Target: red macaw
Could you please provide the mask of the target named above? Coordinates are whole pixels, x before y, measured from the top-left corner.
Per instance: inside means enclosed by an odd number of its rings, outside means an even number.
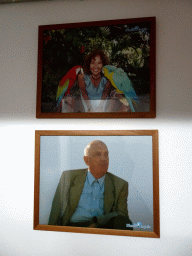
[[[78,74],[82,68],[81,66],[74,66],[74,67],[70,69],[66,75],[62,78],[59,84],[57,91],[56,99],[57,101],[57,105],[59,105],[64,95],[66,95],[70,94],[70,90],[74,83],[76,79]]]

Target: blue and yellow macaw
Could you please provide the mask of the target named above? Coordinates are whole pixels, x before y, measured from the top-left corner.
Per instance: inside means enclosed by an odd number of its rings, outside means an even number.
[[[56,99],[57,103],[57,106],[59,106],[64,95],[66,95],[70,94],[70,90],[72,87],[76,79],[78,74],[82,68],[80,67],[82,66],[74,66],[74,67],[70,69],[66,75],[62,78],[59,84],[57,91]]]
[[[117,91],[117,92],[122,93],[124,94],[127,101],[130,107],[132,112],[136,112],[135,111],[133,104],[138,103],[138,98],[133,88],[130,80],[125,72],[120,68],[116,68],[115,66],[109,65],[107,65],[103,67],[104,76],[110,81],[112,85]]]

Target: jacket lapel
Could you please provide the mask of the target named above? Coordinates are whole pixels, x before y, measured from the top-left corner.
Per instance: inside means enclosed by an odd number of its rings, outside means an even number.
[[[70,200],[69,200],[71,208],[71,213],[73,213],[77,207],[79,201],[84,185],[87,173],[86,169],[85,171],[84,169],[83,172],[82,172],[75,177],[74,181],[70,190]]]
[[[106,214],[110,212],[112,207],[113,206],[115,197],[114,192],[114,186],[112,181],[109,175],[106,173],[105,179],[105,183],[104,200],[104,213]]]

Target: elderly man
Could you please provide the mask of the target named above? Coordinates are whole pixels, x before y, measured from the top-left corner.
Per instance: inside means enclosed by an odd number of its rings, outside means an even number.
[[[49,219],[49,225],[58,225],[67,226],[86,227],[109,228],[122,229],[127,229],[125,224],[132,224],[129,218],[128,213],[127,201],[128,193],[128,183],[124,180],[108,172],[109,158],[107,146],[100,140],[95,140],[88,144],[84,151],[84,160],[89,169],[72,170],[63,172],[55,194]]]

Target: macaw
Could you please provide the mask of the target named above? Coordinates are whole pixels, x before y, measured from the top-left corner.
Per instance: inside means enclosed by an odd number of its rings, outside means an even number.
[[[70,94],[70,90],[74,83],[76,79],[78,74],[82,69],[82,67],[80,66],[74,66],[74,67],[70,69],[66,75],[62,78],[59,84],[57,91],[56,99],[57,103],[57,105],[59,105],[64,95],[66,95]]]
[[[110,81],[112,85],[118,91],[116,92],[122,93],[124,94],[127,101],[130,107],[132,112],[136,112],[135,111],[133,104],[134,102],[138,103],[138,98],[133,88],[130,80],[125,72],[120,68],[116,68],[115,66],[109,65],[107,65],[103,67],[103,72],[105,77]],[[123,99],[122,98],[122,103],[125,104],[123,101]]]

